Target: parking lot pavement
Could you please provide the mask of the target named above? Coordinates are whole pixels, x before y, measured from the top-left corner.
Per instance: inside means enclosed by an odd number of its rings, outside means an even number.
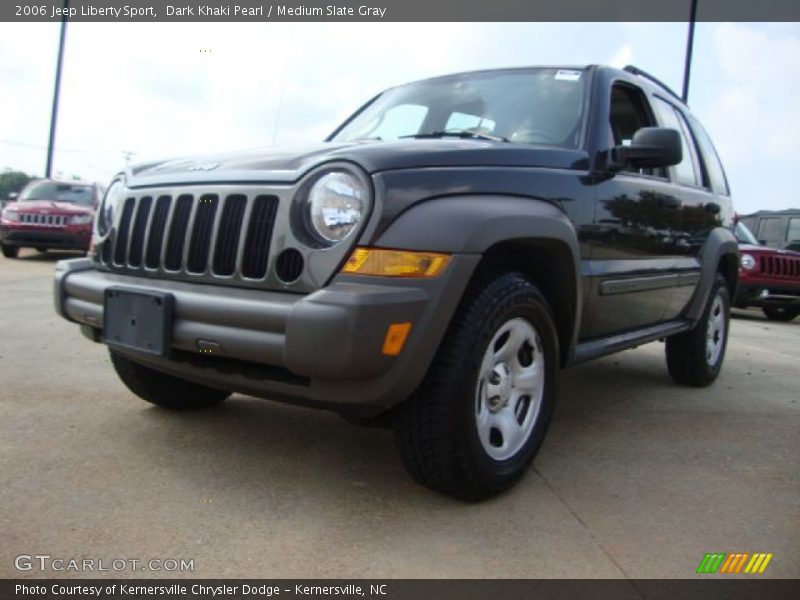
[[[114,376],[105,349],[84,339],[76,327],[54,315],[50,285],[55,258],[24,251],[18,261],[0,260],[0,577],[83,576],[170,576],[168,572],[94,573],[16,571],[14,556],[39,553],[61,558],[194,560],[193,577],[584,577],[679,578],[692,576],[706,552],[774,552],[764,577],[800,577],[800,368],[800,320],[789,324],[767,322],[758,311],[736,312],[724,371],[714,387],[700,391],[671,384],[659,342],[562,372],[560,402],[549,435],[528,476],[512,492],[483,504],[462,504],[415,485],[404,473],[389,430],[357,428],[330,414],[239,396],[208,412],[174,414],[150,406],[131,395]]]

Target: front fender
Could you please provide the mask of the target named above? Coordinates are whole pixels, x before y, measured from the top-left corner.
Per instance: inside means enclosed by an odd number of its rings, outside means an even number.
[[[525,197],[490,195],[472,195],[437,198],[417,204],[397,217],[373,245],[383,247],[456,253],[483,254],[495,244],[512,240],[540,239],[557,241],[567,246],[575,261],[576,273],[580,273],[578,239],[574,227],[563,211],[548,202]]]
[[[435,198],[413,206],[395,219],[373,245],[381,247],[482,256],[496,248],[512,246],[526,250],[512,266],[527,271],[527,260],[539,261],[551,275],[545,279],[536,281],[547,297],[554,311],[561,338],[562,350],[567,351],[576,343],[581,315],[580,253],[578,239],[574,226],[562,210],[548,202],[527,197],[494,195],[466,195]]]

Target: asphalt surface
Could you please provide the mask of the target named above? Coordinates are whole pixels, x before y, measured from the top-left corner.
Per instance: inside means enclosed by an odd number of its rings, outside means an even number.
[[[46,554],[54,558],[115,560],[193,559],[192,577],[509,577],[690,578],[706,552],[769,552],[775,555],[762,577],[800,577],[800,348],[800,319],[788,324],[768,322],[756,311],[736,311],[724,371],[714,387],[700,391],[671,384],[659,342],[562,372],[560,401],[551,430],[529,474],[512,492],[482,504],[463,504],[416,486],[403,470],[389,430],[358,428],[330,414],[239,396],[210,411],[176,415],[148,405],[128,392],[114,375],[104,347],[85,340],[76,327],[57,317],[52,308],[51,279],[56,257],[25,250],[18,260],[0,260],[0,577],[173,576],[167,571],[129,572],[17,571],[13,560],[20,554]]]

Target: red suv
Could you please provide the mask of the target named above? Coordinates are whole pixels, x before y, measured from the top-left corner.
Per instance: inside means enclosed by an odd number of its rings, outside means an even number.
[[[60,181],[48,179],[41,179],[30,182],[15,200],[4,207],[0,216],[0,241],[3,256],[15,259],[21,247],[33,247],[42,252],[53,249],[88,251],[91,239],[95,212],[104,191],[98,184],[71,181]]]
[[[740,308],[752,306],[760,307],[769,320],[790,321],[800,314],[800,252],[776,249],[761,245],[750,231],[741,221],[735,225],[735,235],[739,243],[740,255],[739,280],[734,305]]]

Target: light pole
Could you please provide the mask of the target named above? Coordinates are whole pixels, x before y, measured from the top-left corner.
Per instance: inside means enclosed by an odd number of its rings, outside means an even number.
[[[58,53],[52,105],[47,160],[45,172],[45,177],[50,178],[52,171],[56,127],[59,101],[62,69],[67,22],[67,11],[70,0],[64,0],[64,9],[60,33],[59,49]]]
[[[685,59],[683,84],[682,97],[683,102],[688,104],[688,98],[692,57],[694,34],[697,6],[698,0],[691,0],[691,4],[689,26]]]

